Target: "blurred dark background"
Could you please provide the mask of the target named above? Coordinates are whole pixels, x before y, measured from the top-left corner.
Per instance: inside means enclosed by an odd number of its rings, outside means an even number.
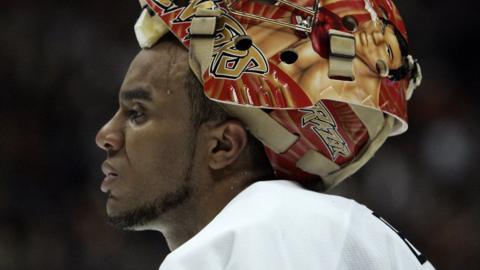
[[[99,166],[105,155],[94,144],[95,133],[116,109],[116,94],[130,61],[139,49],[132,29],[140,11],[137,1],[27,1],[2,1],[0,12],[0,269],[157,269],[168,251],[161,235],[153,232],[132,233],[116,231],[105,224],[104,196],[99,189],[102,176]],[[479,92],[479,60],[477,35],[480,21],[475,3],[425,0],[396,0],[407,25],[413,54],[421,60],[424,76],[423,86],[416,91],[410,106],[410,129],[405,135],[391,138],[367,166],[334,191],[367,205],[402,230],[414,245],[423,252],[438,269],[477,269],[480,264],[480,207],[477,157],[480,151],[476,140],[479,134]]]

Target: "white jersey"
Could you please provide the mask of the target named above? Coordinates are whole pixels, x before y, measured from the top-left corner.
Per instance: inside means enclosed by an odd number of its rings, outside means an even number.
[[[294,182],[281,180],[257,182],[253,184],[238,195],[205,227],[191,239],[169,254],[161,265],[159,270],[264,270],[268,269],[283,270],[363,270],[416,269],[427,270],[434,269],[431,265],[408,241],[397,234],[396,230],[366,207],[351,200],[336,196],[323,194],[306,190]]]

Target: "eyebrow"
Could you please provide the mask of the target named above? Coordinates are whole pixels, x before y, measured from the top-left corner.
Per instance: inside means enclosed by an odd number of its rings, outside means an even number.
[[[121,93],[121,99],[125,101],[129,101],[135,99],[139,99],[148,101],[152,101],[152,97],[150,91],[148,91],[142,88],[136,88],[138,89],[127,90]]]

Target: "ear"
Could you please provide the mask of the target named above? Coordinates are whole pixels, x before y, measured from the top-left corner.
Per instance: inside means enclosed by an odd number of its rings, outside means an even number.
[[[236,161],[246,146],[248,140],[246,131],[242,123],[238,120],[233,119],[221,123],[212,127],[209,132],[209,149],[208,163],[210,168],[216,170],[224,168]]]

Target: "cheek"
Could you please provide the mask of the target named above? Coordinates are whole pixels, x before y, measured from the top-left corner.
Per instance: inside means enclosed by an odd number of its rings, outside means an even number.
[[[128,160],[129,160],[132,176],[135,180],[136,184],[146,192],[157,191],[159,186],[163,188],[173,185],[184,175],[189,162],[190,145],[188,135],[173,128],[171,129],[157,129],[145,130],[127,138],[125,147]]]

